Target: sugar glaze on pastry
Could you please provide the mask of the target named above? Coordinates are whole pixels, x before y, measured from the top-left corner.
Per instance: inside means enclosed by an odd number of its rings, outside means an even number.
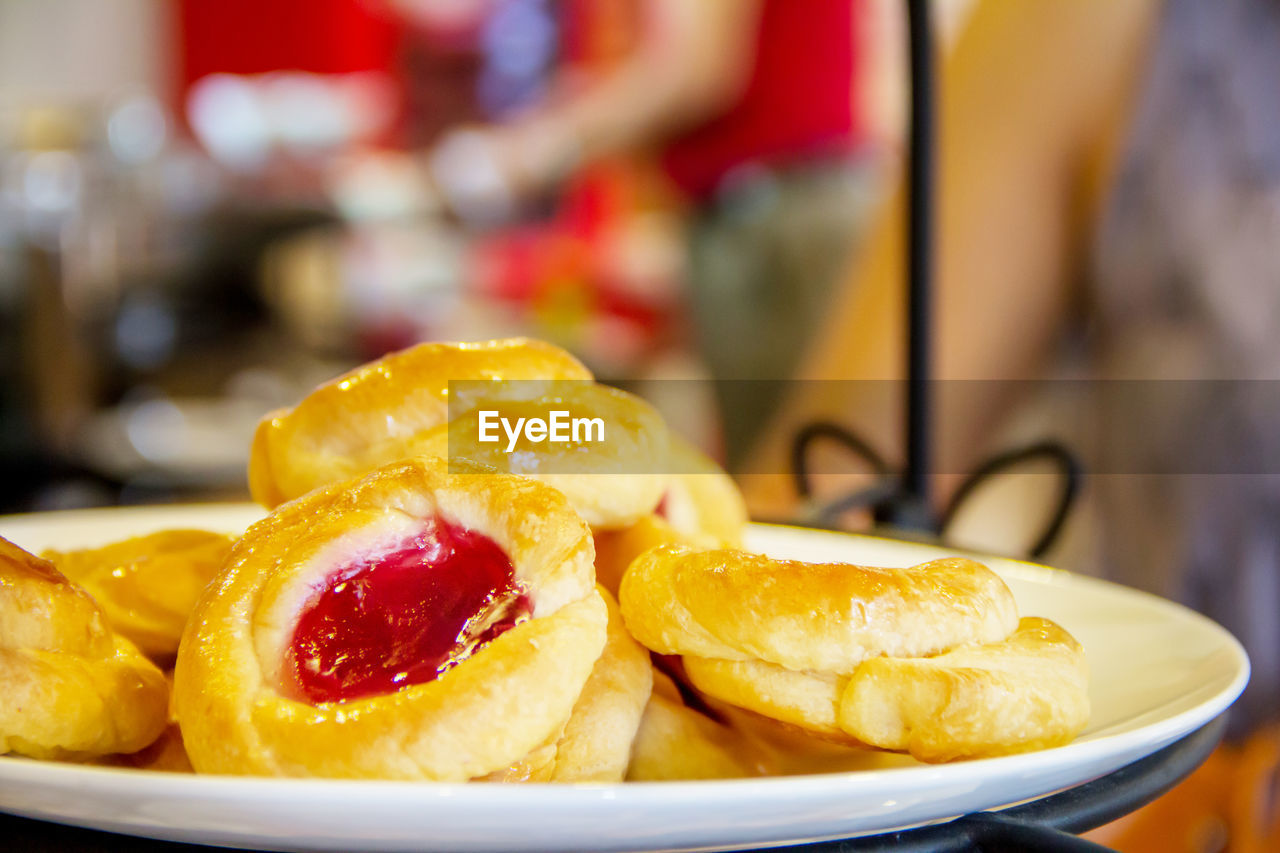
[[[49,563],[0,538],[0,701],[0,753],[12,752],[40,758],[82,758],[141,750],[157,739],[166,725],[169,693],[163,674],[130,641],[112,631],[101,608],[85,591],[72,583]]]
[[[535,397],[539,392],[538,380],[592,380],[592,374],[567,352],[544,342],[517,338],[476,343],[424,343],[380,358],[323,384],[291,409],[273,412],[260,423],[252,442],[248,477],[253,499],[270,509],[322,485],[365,473],[389,462],[423,453],[421,442],[427,431],[450,420],[450,380],[521,380],[487,388],[490,395],[501,391]],[[463,401],[453,400],[455,412],[474,408]]]
[[[700,551],[669,543],[651,549],[634,560],[622,578],[619,601],[628,628],[646,647],[665,654],[679,654],[692,685],[713,697],[831,740],[907,751],[920,760],[937,761],[1023,751],[1068,742],[1088,721],[1087,667],[1081,646],[1060,627],[1045,619],[1018,619],[1012,595],[999,577],[981,564],[962,558],[940,560],[903,570],[779,560],[739,551]]]
[[[416,458],[391,464],[357,480],[334,484],[283,505],[246,532],[233,551],[226,569],[205,592],[182,640],[175,675],[175,709],[192,763],[198,772],[361,778],[467,780],[509,767],[560,736],[605,644],[607,609],[594,587],[590,533],[559,492],[531,480],[487,471],[451,475],[442,459]],[[415,669],[397,649],[440,651],[440,629],[432,620],[446,611],[465,625],[458,638],[475,643],[463,654],[444,648],[444,658]],[[482,542],[488,558],[511,565],[510,588],[484,590],[475,584],[468,561]],[[428,577],[416,603],[403,601],[410,574]],[[325,661],[309,686],[296,667],[317,656]],[[341,586],[366,581],[366,612]],[[388,616],[402,622],[381,634],[368,627]],[[485,625],[472,635],[467,599]],[[322,625],[327,615],[343,615],[343,627]],[[345,635],[348,618],[356,619],[355,636]],[[410,551],[420,556],[415,570],[409,572]],[[459,573],[469,577],[461,586],[448,581]],[[386,581],[394,588],[384,595],[376,591]]]
[[[70,579],[85,588],[102,607],[113,629],[134,642],[144,653],[164,666],[171,665],[188,617],[202,589],[224,565],[234,539],[230,536],[194,529],[164,530],[95,548],[44,551],[43,555]]]

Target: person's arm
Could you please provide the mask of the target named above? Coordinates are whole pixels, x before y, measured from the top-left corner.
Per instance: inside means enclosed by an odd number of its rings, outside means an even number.
[[[1095,201],[1083,199],[1090,167],[1103,143],[1114,143],[1123,105],[1136,82],[1156,6],[1155,0],[981,0],[943,67],[941,94],[935,314],[935,376],[944,379],[1017,380],[1037,375],[1070,309],[1073,285],[1082,275]],[[903,375],[904,285],[903,192],[894,192],[866,239],[855,266],[801,370],[802,379],[900,379]],[[771,430],[753,470],[784,472],[786,446],[798,425],[820,414],[855,427],[894,459],[902,451],[900,410],[859,398],[856,385],[804,385]],[[940,458],[973,460],[1001,402],[996,381],[965,397],[970,404],[935,426]],[[750,477],[745,484],[756,508],[776,514],[789,504],[789,485],[780,477]]]
[[[635,50],[605,76],[573,86],[527,118],[528,122],[554,124],[575,135],[575,144],[587,159],[650,142],[716,115],[731,106],[749,80],[759,22],[761,0],[647,0],[642,5],[642,33]],[[513,129],[518,133],[524,122],[517,122]]]
[[[593,77],[564,73],[552,93],[541,105],[505,124],[479,128],[464,128],[441,141],[433,176],[448,197],[468,192],[466,181],[454,181],[455,164],[490,161],[485,167],[513,198],[543,190],[563,180],[577,165],[614,153],[658,142],[683,128],[708,119],[729,108],[748,82],[759,23],[761,0],[648,0],[641,4],[642,28],[636,47],[618,65]],[[453,202],[465,204],[468,200],[459,196]]]

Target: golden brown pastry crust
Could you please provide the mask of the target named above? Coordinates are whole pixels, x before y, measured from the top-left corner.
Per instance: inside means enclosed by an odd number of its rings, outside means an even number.
[[[624,528],[604,530],[593,529],[595,548],[595,562],[597,582],[617,597],[622,577],[632,561],[641,554],[661,544],[704,544],[708,547],[715,546],[714,542],[695,543],[676,531],[660,516],[651,514]]]
[[[858,740],[881,748],[907,751],[920,760],[934,762],[966,757],[983,757],[1058,746],[1068,742],[1084,728],[1089,719],[1088,668],[1082,647],[1069,633],[1048,619],[1031,617],[1022,619],[1016,631],[1007,639],[994,643],[960,646],[936,657],[911,659],[877,658],[861,664],[842,692],[839,705],[839,726]]]
[[[594,528],[609,529],[627,526],[655,509],[669,483],[662,460],[666,459],[668,433],[660,415],[644,400],[620,390],[590,382],[547,382],[549,393],[531,399],[491,400],[420,436],[419,453],[478,462],[506,472],[535,478],[563,492],[576,511]],[[604,428],[604,441],[532,442],[522,437],[510,453],[508,438],[503,434],[498,442],[480,442],[480,411],[491,411],[515,425],[520,417],[548,419],[553,411],[568,412],[567,418],[599,419]]]
[[[816,735],[812,732],[718,700],[703,694],[708,705],[730,725],[753,743],[768,757],[775,775],[802,775],[873,770],[918,765],[917,761],[908,755],[850,743],[847,738],[834,739]]]
[[[905,570],[771,559],[767,556],[732,550],[699,551],[679,545],[663,545],[635,559],[622,579],[620,601],[628,629],[643,645],[659,653],[690,655],[734,661],[760,660],[797,671],[826,671],[848,675],[864,659],[877,655],[916,656],[935,654],[962,643],[995,641],[1009,635],[1017,625],[1016,605],[1005,583],[985,566],[962,558],[938,560]]]
[[[597,588],[609,610],[608,637],[602,654],[575,705],[564,732],[557,743],[551,780],[561,782],[618,782],[624,779],[630,760],[632,746],[653,685],[653,674],[649,653],[634,640],[626,630],[613,596],[605,589]]]
[[[621,608],[630,631],[647,647],[663,654],[679,654],[690,683],[710,696],[834,741],[907,751],[925,762],[1003,754],[1061,744],[1076,736],[1088,720],[1087,671],[1082,649],[1065,631],[1045,619],[1018,619],[1011,594],[1000,579],[982,565],[961,558],[934,561],[911,569],[883,569],[774,560],[740,552],[697,552],[682,546],[663,545],[635,559],[621,581]]]
[[[226,569],[204,593],[184,636],[175,673],[175,707],[192,763],[199,772],[363,778],[466,780],[507,768],[559,735],[605,643],[607,611],[593,584],[592,547],[587,528],[557,491],[530,480],[496,473],[449,474],[443,460],[422,458],[393,463],[359,480],[334,484],[284,505],[249,530],[234,548]],[[503,633],[437,679],[387,694],[343,702],[313,704],[293,697],[282,676],[284,656],[309,590],[345,558],[416,530],[434,516],[489,537],[505,551],[533,601],[532,618]]]
[[[646,707],[632,747],[631,762],[626,775],[627,781],[661,781],[734,778],[768,775],[774,768],[766,752],[732,727],[687,706],[670,677],[655,670],[653,692]]]
[[[0,538],[0,685],[0,753],[13,752],[40,758],[85,758],[109,753],[138,751],[158,738],[167,719],[168,689],[162,673],[126,639],[113,633],[96,602],[56,570],[53,565]]]
[[[178,724],[170,722],[154,742],[138,752],[108,756],[97,763],[108,766],[129,768],[152,771],[190,774],[194,772],[184,746]]]
[[[662,515],[675,531],[696,540],[710,538],[720,547],[740,547],[749,518],[744,499],[734,480],[711,459],[683,438],[673,434],[670,438],[669,458],[672,472],[662,504]]]
[[[350,478],[395,460],[421,454],[416,444],[424,432],[449,420],[449,381],[497,379],[520,380],[591,380],[591,373],[567,352],[540,341],[515,338],[474,343],[426,343],[392,354],[362,366],[319,387],[292,409],[273,412],[259,424],[252,444],[249,471],[250,489],[254,499],[269,509],[327,483]],[[537,393],[534,383],[518,383],[509,390],[526,395]]]
[[[234,541],[230,536],[199,530],[167,530],[95,548],[64,551],[49,550],[42,553],[67,577],[84,588],[100,604],[112,628],[138,646],[143,653],[163,664],[171,663],[188,617],[201,591],[224,564]]]
[[[618,782],[623,780],[629,762],[632,743],[651,692],[652,672],[649,653],[636,643],[626,631],[612,595],[605,589],[597,587],[608,608],[609,616],[607,638],[603,652],[595,664],[569,719],[554,741],[544,744],[510,766],[481,777],[478,781],[505,782]]]

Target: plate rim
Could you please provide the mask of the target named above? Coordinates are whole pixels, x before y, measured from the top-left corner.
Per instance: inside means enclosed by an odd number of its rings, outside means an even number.
[[[466,806],[584,809],[606,802],[623,807],[660,805],[673,799],[711,801],[731,798],[746,802],[780,797],[805,798],[817,795],[830,799],[876,787],[877,782],[910,773],[925,785],[962,778],[986,785],[1033,771],[1062,773],[1075,766],[1105,761],[1107,756],[1124,755],[1104,774],[1146,756],[1210,722],[1233,704],[1249,681],[1250,663],[1242,644],[1221,625],[1177,602],[1103,578],[1069,572],[1025,560],[933,543],[780,524],[753,523],[750,530],[765,537],[831,538],[833,547],[841,539],[880,541],[891,546],[907,545],[998,562],[997,571],[1034,583],[1058,580],[1138,601],[1181,619],[1191,619],[1217,638],[1235,670],[1229,684],[1189,708],[1150,723],[1035,752],[961,762],[804,775],[696,781],[498,785],[417,781],[274,778],[168,772],[44,761],[0,755],[0,796],[9,785],[34,785],[100,792],[126,778],[138,798],[210,798],[219,803],[250,797],[284,800],[299,798],[337,803],[354,795],[365,801],[371,791],[385,796],[384,803],[409,798],[446,800]],[[248,514],[264,510],[242,501],[68,510],[0,516],[0,536],[13,524],[67,522],[93,516],[197,513],[201,511]],[[102,829],[105,825],[44,810],[17,810],[0,798],[0,810],[48,821]],[[146,827],[125,823],[131,829],[109,831],[178,839],[178,829],[165,826]],[[247,843],[262,842],[263,836],[251,833],[241,836]],[[998,809],[1016,801],[987,806]]]

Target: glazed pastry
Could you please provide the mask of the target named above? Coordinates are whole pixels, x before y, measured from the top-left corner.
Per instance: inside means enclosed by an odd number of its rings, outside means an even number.
[[[749,518],[744,499],[734,480],[711,459],[683,438],[672,434],[669,440],[669,456],[672,475],[657,512],[678,532],[687,537],[715,540],[718,547],[739,547]]]
[[[646,707],[633,745],[630,765],[626,777],[628,781],[661,781],[734,778],[765,775],[774,770],[765,752],[729,725],[685,704],[677,687],[667,674],[655,671],[653,692]]]
[[[549,740],[541,744],[525,756],[507,766],[475,778],[471,781],[484,782],[515,783],[551,782],[554,769],[558,742],[564,731],[564,726],[554,732]]]
[[[1007,639],[993,643],[961,646],[931,658],[876,658],[860,664],[839,700],[839,726],[864,743],[890,750],[903,750],[923,761],[946,761],[954,758],[996,755],[1058,746],[1068,742],[1084,728],[1089,719],[1088,670],[1082,647],[1069,633],[1048,619],[1034,617],[1022,619],[1016,631]]]
[[[67,551],[48,550],[42,554],[71,580],[86,589],[101,606],[112,628],[132,641],[147,655],[163,665],[172,662],[186,621],[201,591],[222,567],[234,541],[232,537],[199,530],[169,530],[96,548]]]
[[[198,772],[268,775],[463,781],[507,768],[560,736],[606,642],[607,607],[594,588],[590,533],[559,492],[532,480],[462,466],[468,473],[449,473],[443,459],[417,458],[390,464],[361,479],[333,484],[282,506],[248,530],[234,548],[226,568],[201,597],[181,643],[175,675],[175,707],[191,762]]]
[[[53,565],[0,538],[0,685],[0,753],[13,752],[34,757],[80,759],[117,752],[134,752],[147,746],[159,736],[167,720],[168,688],[162,673],[127,640],[112,631],[102,610],[90,596],[58,572]]]
[[[557,745],[551,780],[561,782],[619,782],[623,780],[629,764],[633,743],[653,685],[653,675],[649,653],[634,640],[626,630],[612,595],[601,588],[600,593],[609,609],[608,637],[603,651],[574,708],[565,730]]]
[[[612,595],[601,588],[599,592],[607,605],[609,614],[607,638],[603,652],[595,664],[566,725],[555,741],[541,746],[509,767],[483,777],[483,781],[516,782],[548,781],[565,782],[618,782],[623,780],[629,762],[631,747],[652,688],[652,671],[649,654],[627,633]]]
[[[449,380],[591,380],[591,374],[582,364],[561,349],[539,341],[517,338],[477,343],[425,343],[378,359],[320,386],[292,409],[271,413],[259,425],[252,444],[249,467],[249,487],[255,500],[270,508],[326,484],[356,476],[393,461],[420,454],[419,441],[426,431],[449,420]],[[524,381],[489,390],[488,397],[500,391],[529,397],[538,395],[538,383]],[[455,412],[472,408],[466,401],[454,400]]]
[[[1007,586],[985,566],[961,558],[939,560],[909,569],[882,569],[836,564],[810,564],[733,551],[696,551],[680,545],[663,545],[636,558],[622,579],[621,608],[628,628],[641,643],[660,654],[679,654],[691,683],[708,695],[835,740],[908,750],[925,761],[1027,750],[1072,738],[1087,720],[1083,651],[1064,631],[1019,631],[1016,607]],[[935,669],[894,659],[952,660],[941,653],[979,647],[960,659],[968,669]],[[1042,680],[1053,680],[1065,712],[1048,713]],[[935,696],[929,713],[913,713],[926,682]],[[981,728],[967,715],[980,713],[1011,724]],[[963,684],[971,678],[968,689],[944,693],[938,684]],[[896,692],[887,685],[895,676],[903,683]],[[904,716],[896,730],[894,712]]]
[[[908,755],[865,746],[838,742],[706,696],[705,701],[725,722],[754,744],[768,757],[774,775],[803,775],[874,770],[919,765],[917,761]]]
[[[675,531],[665,519],[655,514],[651,514],[624,528],[609,530],[594,530],[596,579],[598,583],[616,596],[624,573],[634,559],[654,547],[664,544],[679,544],[700,545],[710,548],[717,544],[711,540],[693,541]]]
[[[668,432],[659,414],[640,398],[619,390],[589,382],[548,382],[550,393],[531,400],[489,401],[424,434],[419,445],[419,453],[479,462],[510,473],[534,477],[562,491],[576,511],[594,528],[623,528],[656,509],[671,478],[661,474],[668,449]],[[538,440],[523,432],[513,442],[497,423],[504,418],[509,426],[535,420],[550,423],[553,411],[562,413],[562,433],[569,441]]]
[[[670,475],[656,511],[625,527],[610,529],[594,528],[597,580],[616,595],[624,572],[632,560],[649,549],[661,544],[673,543],[708,549],[737,546],[741,543],[747,520],[745,505],[735,483],[719,466],[683,439],[673,434],[669,438]]]

